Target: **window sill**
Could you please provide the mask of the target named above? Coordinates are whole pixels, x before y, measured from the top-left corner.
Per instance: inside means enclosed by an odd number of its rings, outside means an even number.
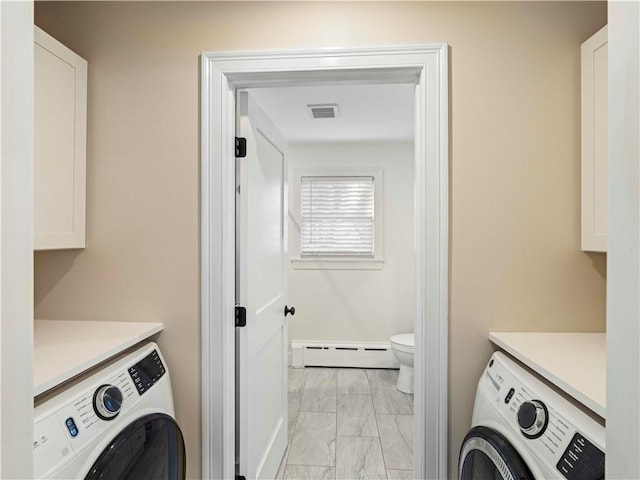
[[[290,259],[293,269],[307,269],[330,270],[382,270],[385,261],[381,259],[373,259],[369,258],[365,259],[358,259],[350,258],[346,259],[335,258],[319,259],[315,258],[311,259],[305,258]]]

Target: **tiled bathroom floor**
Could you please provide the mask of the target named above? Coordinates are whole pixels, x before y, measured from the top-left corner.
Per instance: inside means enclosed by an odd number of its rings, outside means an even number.
[[[398,370],[330,368],[289,369],[289,447],[284,457],[276,478],[283,479],[413,479],[413,395],[404,394],[395,388]]]

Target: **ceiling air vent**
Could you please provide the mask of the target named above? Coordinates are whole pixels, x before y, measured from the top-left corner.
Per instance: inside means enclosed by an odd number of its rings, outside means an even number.
[[[338,115],[338,104],[323,104],[321,105],[307,105],[307,106],[313,119],[330,118],[336,118]]]

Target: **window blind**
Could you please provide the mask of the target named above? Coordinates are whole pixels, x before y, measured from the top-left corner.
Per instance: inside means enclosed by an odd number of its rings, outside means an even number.
[[[310,176],[301,178],[301,256],[374,256],[374,178],[370,176],[328,177],[315,177]]]

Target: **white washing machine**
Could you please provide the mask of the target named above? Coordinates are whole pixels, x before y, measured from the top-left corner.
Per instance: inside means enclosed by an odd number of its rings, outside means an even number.
[[[106,479],[132,480],[155,479],[180,480],[185,478],[185,451],[182,433],[175,421],[171,384],[166,364],[156,344],[149,343],[89,373],[84,378],[37,401],[34,412],[34,477],[38,479]]]
[[[458,480],[485,480],[489,479],[526,480],[530,479],[595,480],[604,479],[605,451],[605,429],[603,420],[588,414],[580,407],[550,387],[503,353],[495,352],[491,358],[478,384],[472,420],[472,427],[463,442],[459,458],[458,471]]]

